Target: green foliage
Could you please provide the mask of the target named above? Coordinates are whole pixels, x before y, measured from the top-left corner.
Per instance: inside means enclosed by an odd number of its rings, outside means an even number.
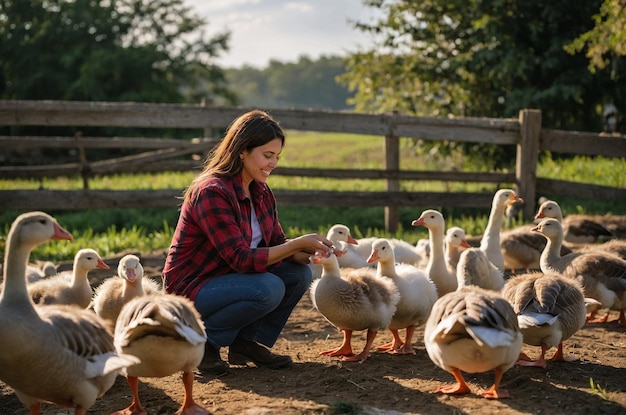
[[[233,97],[227,89],[222,70],[213,64],[214,56],[228,49],[229,33],[220,33],[209,39],[204,32],[205,21],[192,13],[192,9],[181,0],[120,0],[107,2],[86,0],[28,1],[0,0],[0,99],[44,99],[166,102],[199,101],[200,97],[194,91],[205,96],[217,95],[229,99]],[[197,89],[201,79],[204,90]]]
[[[592,16],[599,11],[602,0],[582,2],[529,2],[524,0],[456,1],[445,0],[409,1],[364,0],[364,5],[381,10],[382,17],[373,23],[355,23],[356,28],[373,35],[376,42],[370,49],[353,55],[349,58],[348,71],[340,80],[356,93],[353,102],[358,110],[380,112],[397,111],[410,114],[439,116],[452,115],[506,118],[515,117],[521,108],[539,108],[542,112],[544,127],[598,132],[601,128],[601,105],[610,100],[619,108],[626,108],[625,86],[626,78],[622,76],[624,59],[616,60],[613,69],[619,76],[612,76],[608,69],[592,74],[587,70],[588,59],[582,54],[568,54],[563,47],[594,26]]]
[[[612,62],[617,63],[617,58],[626,56],[626,11],[623,0],[604,0],[599,13],[593,16],[595,23],[594,28],[580,35],[569,44],[564,47],[567,52],[574,54],[582,51],[586,49],[585,57],[589,58],[589,69],[592,73],[610,66]],[[618,75],[611,69],[612,73],[616,76]]]
[[[593,380],[594,379],[590,377],[590,387],[593,393],[602,397],[602,399],[607,400],[608,398],[607,392],[605,388],[602,388],[600,384],[595,384]]]

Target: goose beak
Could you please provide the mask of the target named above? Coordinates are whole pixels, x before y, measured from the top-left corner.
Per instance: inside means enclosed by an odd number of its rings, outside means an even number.
[[[54,228],[54,233],[51,239],[54,240],[67,240],[71,241],[73,240],[73,236],[66,230],[57,223],[56,222],[53,224]]]

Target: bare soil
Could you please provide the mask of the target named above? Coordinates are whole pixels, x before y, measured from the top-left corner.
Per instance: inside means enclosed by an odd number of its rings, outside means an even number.
[[[375,351],[365,363],[342,362],[336,358],[321,356],[319,352],[339,345],[343,336],[314,309],[309,297],[305,295],[294,311],[274,349],[278,353],[291,355],[295,364],[289,369],[279,371],[253,367],[232,366],[230,373],[220,376],[207,376],[197,373],[193,392],[196,400],[216,415],[323,414],[508,414],[626,414],[626,327],[617,327],[614,323],[588,324],[565,343],[565,352],[578,360],[574,362],[549,362],[547,369],[515,366],[505,373],[502,384],[511,394],[511,399],[487,400],[476,393],[493,385],[494,373],[463,374],[473,393],[456,396],[432,393],[438,386],[455,382],[452,375],[435,366],[428,357],[423,342],[423,327],[417,331],[414,341],[416,355],[393,355]],[[183,389],[180,374],[168,377],[140,379],[140,397],[149,414],[174,414],[183,400]],[[90,410],[90,414],[105,414],[127,407],[131,401],[130,391],[124,378],[120,376],[114,385]],[[27,410],[18,400],[8,386],[0,382],[0,414],[28,414]],[[164,253],[141,257],[148,276],[160,278]],[[69,410],[45,404],[42,409],[44,414],[74,414]],[[365,333],[354,333],[353,348],[359,350],[364,346]],[[389,332],[380,332],[374,344],[381,344],[391,339]],[[539,348],[524,345],[523,351],[533,357],[539,356]],[[121,255],[107,260],[113,270]],[[101,273],[91,277],[99,280],[107,275]]]

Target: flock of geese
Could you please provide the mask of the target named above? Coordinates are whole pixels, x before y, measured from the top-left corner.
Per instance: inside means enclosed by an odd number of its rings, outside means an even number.
[[[35,247],[51,240],[72,240],[72,235],[60,226],[55,219],[46,213],[37,211],[20,215],[12,224],[6,242],[3,274],[4,280],[0,297],[0,380],[12,387],[17,397],[33,415],[40,414],[42,402],[72,408],[77,415],[83,415],[111,387],[119,374],[126,377],[133,399],[129,407],[114,413],[120,415],[145,414],[138,395],[138,377],[162,377],[181,372],[185,393],[183,402],[177,414],[198,415],[210,413],[193,400],[194,370],[203,358],[206,335],[203,323],[192,302],[184,297],[164,293],[157,283],[145,277],[138,257],[128,254],[120,260],[116,277],[107,279],[92,292],[86,274],[96,268],[109,269],[94,249],[82,249],[76,255],[72,271],[59,273],[37,281],[27,277],[29,256]]]
[[[587,322],[607,322],[608,312],[598,319],[597,310],[619,310],[618,324],[626,325],[626,241],[615,239],[599,245],[566,245],[583,234],[565,221],[556,201],[544,201],[536,216],[540,223],[505,231],[501,229],[507,207],[523,201],[510,188],[496,191],[486,229],[479,243],[472,246],[459,226],[446,229],[443,215],[438,210],[426,209],[411,225],[428,228],[429,239],[414,245],[398,239],[372,238],[355,239],[346,225],[336,224],[326,234],[335,244],[334,250],[312,254],[310,265],[316,277],[310,288],[311,301],[323,317],[344,333],[341,346],[319,353],[346,361],[366,362],[372,349],[395,354],[414,354],[414,330],[424,325],[424,345],[432,362],[453,375],[457,383],[439,387],[436,392],[455,394],[471,392],[461,373],[495,372],[494,385],[480,395],[493,400],[510,396],[499,385],[504,373],[515,364],[546,368],[546,360],[567,360],[562,344]],[[8,384],[31,414],[40,414],[42,402],[75,409],[76,414],[83,415],[112,386],[118,374],[126,377],[132,396],[132,404],[114,414],[123,415],[145,414],[138,393],[139,377],[162,377],[181,372],[185,395],[177,414],[198,415],[210,413],[193,399],[194,370],[202,360],[206,335],[203,323],[192,302],[183,297],[164,293],[160,285],[145,276],[140,260],[133,254],[120,259],[116,277],[106,279],[93,290],[87,277],[90,270],[110,268],[93,249],[78,250],[71,271],[57,273],[52,263],[36,269],[28,263],[31,252],[39,245],[52,240],[72,240],[72,236],[49,215],[39,211],[21,214],[12,224],[6,241],[0,309],[0,380]],[[360,352],[354,353],[351,342],[353,331],[367,331],[366,344]],[[523,343],[541,348],[540,357],[534,360],[520,351]],[[389,330],[390,341],[374,346],[378,333]],[[544,355],[551,348],[558,349],[550,359]]]
[[[396,354],[415,353],[411,343],[416,328],[424,324],[424,346],[433,363],[453,375],[457,383],[439,387],[435,392],[458,394],[471,392],[461,373],[495,372],[494,384],[480,395],[494,400],[510,396],[500,385],[503,374],[514,365],[546,367],[547,361],[572,360],[563,352],[563,343],[588,322],[606,322],[611,309],[619,311],[618,324],[625,325],[624,308],[626,304],[626,240],[616,239],[601,244],[579,245],[590,240],[593,229],[602,231],[593,241],[604,241],[612,233],[599,224],[580,217],[569,223],[565,221],[558,203],[548,200],[542,203],[535,218],[539,223],[506,230],[501,229],[507,208],[523,201],[510,189],[501,189],[495,193],[486,229],[480,241],[473,246],[467,241],[463,229],[451,226],[446,232],[444,216],[438,210],[427,209],[412,222],[412,226],[422,226],[428,228],[429,240],[414,246],[405,242],[380,238],[355,239],[346,225],[335,224],[326,236],[334,242],[335,250],[328,252],[317,252],[310,258],[316,278],[310,289],[312,304],[329,322],[344,333],[343,343],[338,347],[320,353],[347,361],[366,362],[372,348]],[[368,331],[363,351],[354,354],[351,344],[353,331]],[[540,357],[534,360],[520,351],[523,344],[540,347]],[[389,329],[392,340],[379,346],[374,345],[377,333]],[[546,351],[556,348],[554,355],[546,360]],[[607,311],[600,319],[595,316],[602,309]],[[565,247],[564,240],[578,244]],[[402,329],[406,332],[404,339],[399,333]]]

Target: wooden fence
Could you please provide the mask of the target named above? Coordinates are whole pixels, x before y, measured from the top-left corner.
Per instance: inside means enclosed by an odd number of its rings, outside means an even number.
[[[529,109],[520,111],[518,119],[456,118],[413,117],[394,114],[362,114],[342,112],[274,109],[270,113],[286,129],[321,132],[336,132],[384,136],[385,169],[379,170],[278,167],[273,175],[336,178],[381,179],[386,180],[386,190],[381,192],[340,192],[313,190],[275,190],[279,203],[285,205],[322,206],[384,206],[387,230],[394,232],[399,222],[399,206],[489,207],[494,193],[409,192],[400,190],[401,180],[422,180],[511,184],[526,202],[523,208],[523,216],[530,220],[535,210],[536,193],[543,194],[626,201],[626,189],[569,182],[535,177],[539,152],[546,150],[554,152],[624,158],[626,154],[625,136],[606,136],[600,134],[541,129],[541,111]],[[21,166],[0,164],[0,178],[35,178],[65,176],[83,176],[83,190],[67,191],[45,190],[0,190],[0,209],[51,210],[121,207],[165,207],[178,205],[181,189],[133,191],[89,190],[89,178],[94,175],[192,170],[199,167],[199,162],[191,159],[179,160],[181,155],[204,154],[215,145],[216,139],[210,137],[215,128],[224,128],[235,118],[249,109],[212,107],[198,105],[57,101],[0,101],[0,126],[120,127],[166,129],[203,129],[205,138],[184,140],[113,137],[0,136],[0,146],[7,151],[59,148],[77,149],[77,162]],[[433,141],[443,140],[517,146],[515,173],[452,172],[400,170],[399,137],[418,138]],[[84,149],[143,149],[139,154],[97,161],[87,161]]]

